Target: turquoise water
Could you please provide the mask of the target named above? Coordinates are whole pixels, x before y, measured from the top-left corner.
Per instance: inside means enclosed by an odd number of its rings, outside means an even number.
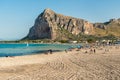
[[[71,44],[18,44],[12,43],[14,44],[9,43],[11,44],[0,44],[0,57],[11,56],[18,56],[27,55],[41,53],[48,51],[50,49],[52,49],[54,51],[60,51],[71,48],[72,47],[76,47],[79,45]]]

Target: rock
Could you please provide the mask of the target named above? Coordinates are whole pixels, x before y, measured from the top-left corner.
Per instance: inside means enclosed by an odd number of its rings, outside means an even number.
[[[45,9],[37,18],[35,21],[35,22],[34,26],[30,29],[29,34],[23,39],[34,39],[32,40],[37,39],[53,39],[53,40],[59,37],[60,33],[61,34],[63,33],[59,30],[63,29],[66,30],[70,33],[74,35],[78,35],[78,34],[82,33],[90,35],[93,34],[94,30],[93,32],[93,24],[89,22],[82,19],[75,18],[67,16],[66,16],[59,14],[56,13],[50,9]],[[64,38],[66,37],[63,34]]]
[[[110,21],[103,23],[91,23],[83,19],[76,18],[68,16],[63,16],[65,15],[55,13],[55,12],[50,9],[46,9],[36,18],[35,23],[31,29],[29,31],[28,35],[24,38],[22,39],[28,39],[32,40],[41,39],[45,39],[60,40],[64,40],[73,39],[74,37],[75,36],[81,34],[88,35],[92,35],[99,36],[99,35],[103,36],[111,34],[119,37],[120,36],[119,32],[120,34],[120,19],[111,19]]]
[[[106,27],[104,23],[96,23],[95,22],[94,27],[102,29],[104,29],[105,31]]]

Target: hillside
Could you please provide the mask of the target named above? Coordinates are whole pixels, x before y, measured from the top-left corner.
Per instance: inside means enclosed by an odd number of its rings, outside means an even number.
[[[94,25],[95,31],[95,35],[102,36],[113,35],[117,37],[120,37],[120,19],[111,19],[110,21],[103,23],[95,23]]]
[[[61,14],[58,14],[50,9],[46,9],[36,18],[35,23],[31,28],[28,34],[24,39],[34,40],[39,39],[46,39],[59,40],[63,40],[78,39],[82,38],[82,35],[89,35],[87,36],[91,35],[97,37],[101,37],[113,35],[112,36],[120,37],[120,19],[112,19],[108,22],[102,23],[90,23],[90,22],[83,19],[80,19],[68,16],[65,16]]]

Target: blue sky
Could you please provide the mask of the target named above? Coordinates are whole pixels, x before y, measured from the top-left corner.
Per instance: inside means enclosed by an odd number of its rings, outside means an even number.
[[[87,20],[91,22],[103,22],[107,21],[112,18],[120,18],[120,0],[0,0],[0,39],[7,40],[13,40],[20,39],[27,35],[29,31],[30,27],[31,27],[34,25],[34,21],[37,17],[45,8],[49,8],[55,11],[55,12],[70,16],[71,16],[84,19]]]

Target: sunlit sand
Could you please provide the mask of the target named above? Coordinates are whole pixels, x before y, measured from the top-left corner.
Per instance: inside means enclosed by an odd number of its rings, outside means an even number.
[[[74,49],[70,51],[56,52],[51,53],[53,54],[41,54],[24,56],[14,57],[8,57],[0,58],[0,80],[120,80],[120,49],[114,46],[111,46],[107,47],[97,48],[95,53],[91,52],[90,53],[90,49],[82,49],[80,50]],[[105,51],[106,48],[110,50],[109,51]],[[87,54],[86,52],[87,50]]]

